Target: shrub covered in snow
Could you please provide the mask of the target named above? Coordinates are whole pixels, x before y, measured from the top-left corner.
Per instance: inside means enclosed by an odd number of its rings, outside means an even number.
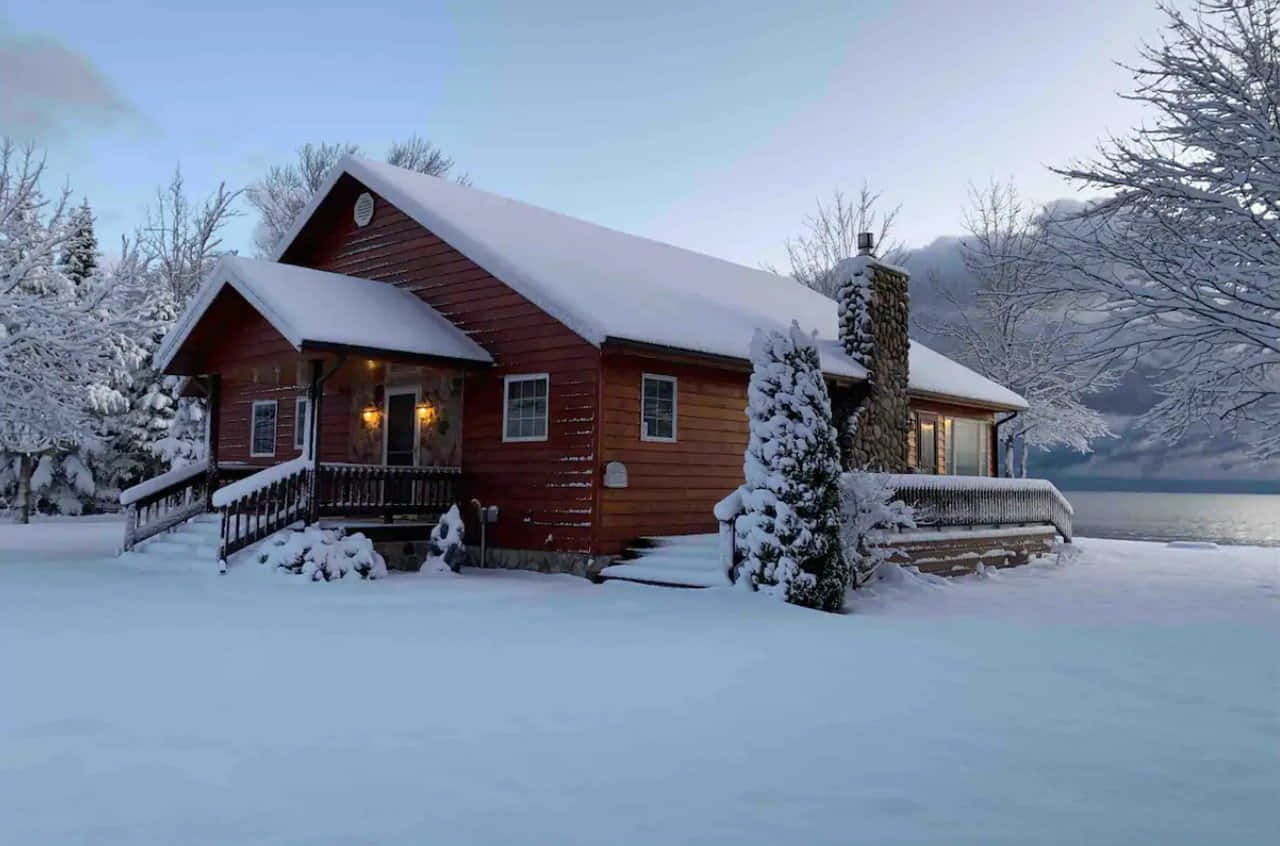
[[[380,578],[388,574],[384,560],[375,550],[371,541],[362,534],[343,535],[342,530],[308,527],[302,530],[294,530],[278,533],[267,540],[258,552],[258,562],[263,565],[308,577],[314,581],[333,581],[353,574],[366,579]]]
[[[442,572],[458,572],[465,556],[464,544],[465,528],[457,506],[454,505],[444,514],[431,533],[428,554],[421,568],[421,572],[437,573]]]
[[[814,341],[794,321],[788,333],[757,331],[752,343],[753,370],[749,385],[749,442],[745,457],[741,504],[743,512],[734,525],[741,558],[734,565],[732,576],[737,585],[765,590],[792,603],[829,610],[842,608],[849,575],[841,553],[839,527],[839,456],[836,429],[832,426],[830,402]]]
[[[915,528],[914,508],[898,499],[887,475],[856,472],[849,472],[840,476],[840,501],[841,507],[840,528],[841,546],[845,560],[853,573],[864,578],[873,573],[895,553],[894,547],[883,542],[873,542],[873,532],[877,529],[897,527]]]

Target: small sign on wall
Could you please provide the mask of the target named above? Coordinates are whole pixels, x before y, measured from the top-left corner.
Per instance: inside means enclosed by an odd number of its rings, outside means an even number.
[[[626,465],[618,461],[611,461],[606,464],[604,470],[604,478],[603,483],[606,488],[628,488],[628,474]]]

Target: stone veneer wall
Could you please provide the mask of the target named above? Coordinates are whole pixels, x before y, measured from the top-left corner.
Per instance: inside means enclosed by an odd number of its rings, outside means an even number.
[[[844,418],[845,456],[850,468],[889,472],[901,472],[907,470],[910,415],[908,392],[909,364],[909,303],[907,274],[880,264],[871,259],[863,262],[863,272],[870,274],[869,283],[861,288],[869,298],[867,307],[870,344],[865,338],[850,339],[842,337],[846,345],[865,350],[862,357],[870,374],[865,394],[851,415]],[[842,309],[848,310],[852,305],[843,301],[844,297],[858,290],[860,286],[846,285],[842,290]],[[854,322],[842,320],[842,334],[856,330]]]

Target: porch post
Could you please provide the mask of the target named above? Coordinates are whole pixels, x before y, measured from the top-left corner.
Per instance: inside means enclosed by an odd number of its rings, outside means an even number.
[[[308,421],[309,436],[307,445],[308,457],[312,463],[308,501],[308,524],[315,523],[319,517],[318,482],[319,473],[318,446],[321,429],[323,387],[322,376],[322,361],[314,358],[310,363],[310,381],[308,389],[308,406],[310,417]]]
[[[205,497],[206,495],[206,510],[212,510],[212,496],[218,485],[218,464],[220,420],[221,379],[220,374],[209,374],[207,378],[207,398],[206,453],[208,464]]]

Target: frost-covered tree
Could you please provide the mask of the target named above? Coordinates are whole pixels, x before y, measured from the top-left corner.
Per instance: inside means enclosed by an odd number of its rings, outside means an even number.
[[[1109,197],[1055,223],[1056,263],[1072,273],[1063,282],[1074,291],[1092,295],[1087,341],[1092,354],[1141,356],[1161,371],[1161,400],[1145,419],[1161,435],[1173,441],[1204,425],[1233,432],[1262,460],[1280,455],[1280,0],[1202,0],[1190,14],[1164,5],[1168,28],[1160,43],[1143,47],[1141,63],[1131,69],[1138,85],[1127,98],[1147,106],[1151,117],[1126,137],[1108,138],[1093,160],[1072,164],[1057,171],[1083,187],[1108,191]]]
[[[296,160],[286,164],[272,166],[262,178],[250,186],[246,192],[247,199],[260,215],[254,235],[254,242],[259,255],[269,255],[322,184],[327,173],[343,156],[361,153],[357,144],[307,143],[298,148]],[[438,147],[421,137],[414,135],[403,141],[394,143],[387,151],[386,161],[390,164],[430,175],[444,177],[453,172],[455,161]],[[469,184],[469,179],[465,174],[458,177],[460,183]]]
[[[968,236],[960,243],[967,279],[945,279],[932,274],[930,283],[942,300],[953,306],[946,319],[921,318],[917,321],[926,332],[943,340],[951,356],[983,375],[1022,394],[1030,407],[1000,427],[1003,474],[1027,476],[1029,450],[1067,447],[1082,453],[1091,452],[1091,441],[1112,435],[1101,413],[1087,405],[1087,396],[1116,387],[1119,372],[1098,360],[1081,360],[1075,336],[1078,329],[1067,317],[1078,299],[1075,294],[1050,290],[1059,271],[1047,258],[1050,249],[1043,226],[1044,215],[1026,209],[1013,183],[993,183],[984,190],[971,189],[971,207],[964,218]]]
[[[227,223],[240,214],[234,205],[241,192],[228,190],[225,183],[221,183],[199,206],[188,195],[181,169],[177,168],[167,186],[157,189],[154,205],[147,210],[147,224],[138,233],[136,241],[147,272],[155,284],[161,287],[181,309],[198,289],[205,276],[223,252],[222,232]]]
[[[80,206],[70,212],[68,221],[69,235],[63,248],[59,262],[63,273],[74,285],[79,286],[92,276],[98,267],[100,258],[94,224],[94,216],[86,198]]]
[[[885,262],[896,263],[905,253],[904,245],[891,240],[899,206],[883,212],[879,210],[881,195],[864,185],[855,200],[837,189],[828,203],[818,201],[815,213],[803,220],[804,232],[785,243],[792,274],[797,281],[833,299],[839,294],[840,280],[835,273],[836,265],[857,254],[857,234],[864,232],[874,233],[878,253]]]
[[[893,558],[895,549],[885,541],[886,535],[877,536],[878,531],[895,528],[915,528],[915,510],[896,497],[896,492],[885,475],[854,471],[843,474],[840,479],[840,537],[844,559],[851,570],[851,582],[855,573],[864,579],[877,570],[880,564]]]
[[[745,483],[741,491],[742,514],[735,522],[736,542],[743,555],[731,574],[736,584],[767,591],[791,603],[833,611],[842,608],[850,574],[841,553],[839,518],[839,452],[829,399],[814,339],[793,322],[789,333],[756,331],[751,350],[753,369],[749,384],[749,441],[744,462]]]
[[[102,443],[102,416],[122,411],[128,404],[120,390],[143,353],[134,339],[143,326],[132,304],[134,292],[109,284],[98,275],[90,275],[78,286],[63,272],[58,256],[74,233],[68,222],[68,190],[50,201],[40,190],[45,163],[32,147],[20,148],[8,138],[0,143],[0,452],[16,458],[19,519],[25,523],[30,517],[32,478],[46,457]]]
[[[173,467],[200,460],[204,455],[205,410],[202,399],[181,396],[183,379],[156,373],[150,358],[223,252],[222,231],[237,214],[233,204],[239,192],[229,192],[222,183],[199,205],[189,197],[179,169],[166,187],[157,191],[157,205],[148,211],[148,227],[140,231],[132,249],[127,246],[116,276],[129,277],[148,290],[146,301],[148,324],[153,328],[137,340],[145,352],[143,363],[132,373],[128,413],[116,422],[112,453],[114,479],[124,487]]]

